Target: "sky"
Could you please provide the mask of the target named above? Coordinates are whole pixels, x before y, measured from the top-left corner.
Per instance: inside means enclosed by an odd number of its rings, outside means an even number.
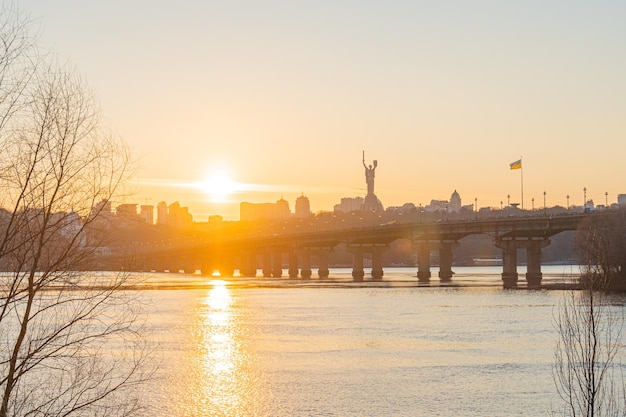
[[[337,0],[303,1],[113,0],[105,1],[65,0],[20,0],[17,4],[37,22],[40,48],[50,50],[85,78],[100,100],[106,121],[129,144],[139,167],[132,181],[132,195],[119,202],[145,204],[180,201],[199,222],[216,213],[234,221],[239,217],[239,201],[272,202],[285,197],[293,211],[296,198],[304,193],[310,200],[312,211],[331,210],[342,198],[366,195],[362,151],[368,165],[377,160],[375,192],[385,207],[411,203],[426,205],[433,199],[447,200],[456,189],[465,204],[499,208],[502,202],[521,202],[522,176],[525,208],[542,206],[545,191],[547,206],[560,205],[583,205],[584,193],[597,204],[614,203],[626,187],[626,1],[505,1],[501,0],[397,1]],[[509,163],[522,158],[523,170],[509,170]]]

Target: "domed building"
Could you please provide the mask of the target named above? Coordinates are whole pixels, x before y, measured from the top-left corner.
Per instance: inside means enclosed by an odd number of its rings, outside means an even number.
[[[451,212],[460,212],[462,205],[460,196],[456,190],[455,189],[450,198],[448,209]]]

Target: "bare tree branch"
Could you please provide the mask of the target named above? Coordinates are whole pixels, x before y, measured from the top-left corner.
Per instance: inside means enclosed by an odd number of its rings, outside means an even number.
[[[133,388],[147,378],[146,355],[132,292],[120,290],[130,279],[129,275],[76,272],[90,270],[91,263],[104,243],[104,235],[98,231],[108,222],[105,208],[123,184],[129,172],[129,153],[125,146],[102,126],[99,109],[93,95],[82,80],[55,63],[41,59],[38,55],[33,38],[29,36],[30,21],[14,7],[5,6],[0,12],[0,145],[3,151],[0,157],[0,208],[0,236],[0,279],[0,416],[101,416],[129,415],[139,407]]]

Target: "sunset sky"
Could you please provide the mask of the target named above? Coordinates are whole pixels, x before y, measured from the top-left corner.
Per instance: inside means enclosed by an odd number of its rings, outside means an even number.
[[[123,202],[156,204],[162,200],[188,206],[197,221],[218,213],[231,220],[239,217],[239,201],[274,202],[283,196],[291,205],[302,192],[309,197],[313,211],[330,210],[343,197],[365,196],[362,150],[368,163],[377,158],[376,193],[385,207],[409,202],[426,205],[433,199],[447,199],[456,188],[465,204],[499,207],[501,201],[520,202],[520,170],[509,170],[509,164],[523,156],[525,207],[542,205],[545,190],[549,207],[558,204],[583,204],[583,187],[596,204],[613,203],[626,188],[626,2],[620,1],[277,1],[132,0],[87,1],[81,0],[22,0],[17,3],[38,23],[41,49],[49,49],[84,77],[99,97],[106,120],[130,145],[140,166],[133,183],[134,195]]]

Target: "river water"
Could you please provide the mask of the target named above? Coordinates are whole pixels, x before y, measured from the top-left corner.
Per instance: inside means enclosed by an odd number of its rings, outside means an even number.
[[[145,274],[144,284],[156,290],[141,290],[149,341],[159,366],[154,379],[144,387],[142,395],[148,406],[144,416],[544,416],[563,407],[553,383],[552,366],[556,335],[553,318],[563,294],[560,290],[502,290],[499,267],[457,268],[451,285],[441,285],[434,272],[430,286],[417,286],[414,269],[387,269],[384,282],[351,283],[349,270],[331,270],[332,279],[323,282],[283,279],[205,277],[176,274]],[[570,266],[544,267],[545,282],[565,282],[578,269]]]

